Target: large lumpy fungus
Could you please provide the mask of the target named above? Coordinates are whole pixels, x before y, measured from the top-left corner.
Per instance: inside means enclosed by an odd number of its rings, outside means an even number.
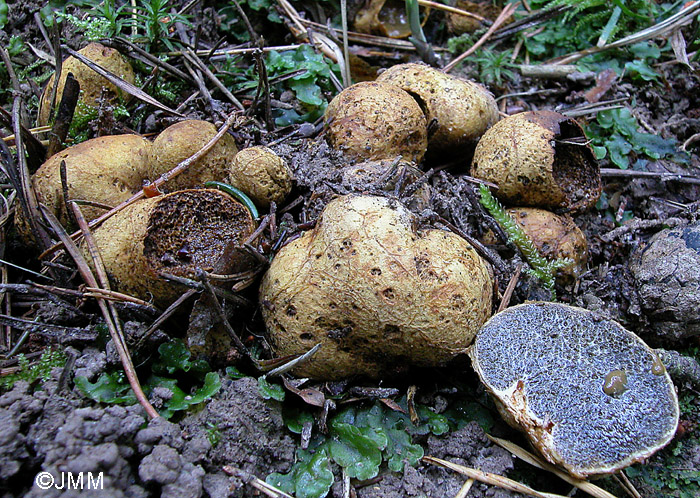
[[[70,56],[63,62],[55,96],[56,105],[60,103],[67,76],[71,72],[80,86],[81,93],[80,100],[85,106],[96,107],[97,101],[103,94],[103,90],[107,91],[107,97],[113,102],[127,96],[115,85],[75,57]],[[117,50],[93,42],[77,52],[129,83],[134,83],[135,77],[132,67]],[[37,126],[48,125],[51,109],[51,94],[53,90],[55,75],[51,75],[42,93],[37,121]]]
[[[168,195],[140,200],[126,207],[107,220],[94,231],[94,237],[109,276],[115,290],[147,300],[152,299],[156,305],[166,307],[182,294],[183,288],[161,278],[160,273],[164,273],[187,278],[197,278],[197,269],[211,272],[214,268],[223,273],[233,273],[246,270],[247,260],[237,259],[242,253],[230,250],[249,236],[255,227],[248,209],[223,192],[210,189],[181,190]],[[88,259],[86,245],[83,249]],[[227,260],[232,254],[235,259]]]
[[[393,84],[414,96],[422,106],[431,130],[428,147],[431,154],[444,152],[453,153],[474,147],[477,141],[498,119],[498,110],[494,97],[486,88],[472,81],[455,78],[425,64],[410,63],[393,66],[380,75],[376,81]]]
[[[331,146],[352,158],[373,160],[392,159],[398,156],[417,163],[423,158],[427,145],[427,121],[419,105],[408,93],[393,85],[382,82],[361,82],[346,88],[331,101],[326,109],[325,120],[328,129],[327,134]]]
[[[316,227],[280,250],[263,279],[260,294],[263,315],[275,353],[280,356],[304,353],[320,343],[322,348],[294,371],[299,375],[322,379],[340,379],[355,375],[375,377],[398,372],[410,365],[433,366],[443,364],[464,350],[472,341],[477,330],[491,314],[493,280],[488,265],[465,240],[451,233],[435,229],[416,230],[414,216],[403,206],[382,197],[350,194],[331,201],[322,212]]]
[[[169,171],[183,161],[201,149],[216,135],[218,131],[215,125],[206,121],[189,119],[181,121],[170,126],[164,130],[156,137],[150,150],[150,159],[153,169],[153,175],[157,177]],[[232,162],[238,151],[234,138],[229,134],[224,134],[214,146],[203,156],[189,166],[184,172],[168,181],[166,187],[171,191],[202,186],[209,181],[222,181],[228,177]]]
[[[575,476],[584,478],[590,475],[610,473],[647,458],[671,440],[678,424],[679,408],[675,389],[659,358],[643,341],[617,323],[583,309],[555,303],[531,303],[509,308],[490,319],[479,332],[470,352],[472,363],[481,380],[495,400],[500,412],[508,422],[524,431],[532,443],[549,461],[562,467]]]
[[[648,243],[633,254],[631,268],[643,310],[650,319],[651,325],[658,336],[668,340],[678,341],[700,333],[700,320],[698,320],[698,310],[700,306],[700,221],[688,225],[659,232]]]
[[[600,196],[601,188],[600,170],[591,148],[585,141],[582,127],[573,119],[552,111],[532,111],[513,115],[500,121],[485,133],[477,145],[472,164],[472,176],[497,184],[496,196],[505,203],[512,205],[531,206],[578,211],[583,211],[594,206]]]

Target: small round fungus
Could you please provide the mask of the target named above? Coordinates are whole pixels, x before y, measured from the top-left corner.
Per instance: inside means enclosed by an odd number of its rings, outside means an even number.
[[[679,416],[679,408],[674,386],[656,354],[640,339],[617,323],[583,309],[555,303],[530,303],[509,308],[490,319],[479,332],[470,353],[473,365],[506,420],[526,433],[533,445],[550,461],[578,477],[614,472],[648,457],[669,442],[675,433]]]

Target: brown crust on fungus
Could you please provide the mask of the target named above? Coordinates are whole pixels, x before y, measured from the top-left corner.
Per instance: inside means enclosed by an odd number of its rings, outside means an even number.
[[[159,134],[154,141],[150,153],[152,168],[150,175],[151,180],[155,180],[204,147],[218,132],[217,127],[207,121],[197,120],[183,120],[168,127]],[[229,134],[224,134],[206,155],[190,165],[184,172],[168,181],[165,187],[170,191],[200,187],[209,181],[223,181],[228,177],[230,165],[238,151],[234,138]]]
[[[103,87],[113,94],[113,102],[119,97],[125,96],[118,87],[71,55],[63,62],[56,97],[56,106],[60,102],[68,73],[72,73],[80,85],[81,95],[80,100],[87,105],[96,106],[97,99],[102,96]],[[78,52],[103,68],[113,73],[125,81],[133,84],[135,80],[134,72],[131,66],[117,50],[92,42]],[[48,124],[51,105],[50,98],[55,78],[53,74],[49,79],[42,93],[37,121],[38,127]]]
[[[149,141],[137,135],[126,134],[94,138],[68,148],[49,158],[32,176],[32,184],[35,190],[38,202],[44,204],[58,218],[62,225],[67,226],[70,219],[66,211],[66,200],[64,199],[60,172],[61,162],[65,161],[68,200],[87,200],[113,207],[126,200],[141,189],[143,180],[148,170],[148,152],[151,145]],[[104,209],[82,205],[81,210],[88,221],[93,219],[104,213]],[[17,210],[17,225],[21,233],[29,238],[29,226],[23,218],[22,210]]]
[[[141,200],[127,207],[107,220],[93,233],[114,289],[146,300],[151,299],[158,305],[166,306],[182,294],[183,288],[159,278],[157,273],[162,272],[189,278],[196,278],[196,269],[211,271],[222,256],[231,252],[225,250],[229,244],[238,244],[252,233],[254,226],[250,213],[245,207],[223,192],[210,189],[182,190],[163,196]],[[230,261],[227,266],[242,271],[235,261]]]
[[[268,208],[271,202],[282,203],[292,190],[292,172],[282,158],[269,148],[261,146],[254,146],[242,150],[233,158],[229,171],[229,183],[246,193],[259,207]]]
[[[589,209],[595,205],[602,189],[599,166],[589,145],[579,141],[585,137],[581,126],[573,119],[552,111],[531,111],[510,116],[500,121],[484,134],[476,148],[472,165],[472,176],[497,184],[496,196],[504,202],[510,204],[582,211]]]
[[[322,379],[340,379],[355,375],[378,377],[405,369],[409,365],[435,366],[447,362],[470,344],[477,330],[490,315],[493,282],[489,267],[466,241],[450,232],[435,230],[414,231],[414,217],[404,207],[385,198],[353,194],[338,198],[327,205],[314,229],[286,246],[277,254],[263,280],[260,293],[263,314],[271,343],[277,355],[302,354],[320,342],[321,347],[315,355],[294,371],[299,375]]]
[[[658,368],[659,357],[641,339],[618,324],[587,310],[556,303],[530,303],[509,308],[491,318],[482,328],[469,352],[475,370],[493,398],[506,421],[525,432],[532,443],[551,463],[559,465],[576,477],[585,478],[592,475],[611,473],[647,458],[670,441],[675,434],[679,417],[679,408],[675,389],[668,374]],[[612,377],[618,383],[611,387]]]
[[[656,334],[666,340],[679,341],[700,334],[700,321],[697,316],[700,305],[700,220],[687,225],[661,231],[653,236],[646,245],[641,247],[633,253],[630,266],[642,308]]]
[[[399,156],[417,163],[423,158],[427,145],[427,121],[419,105],[410,95],[394,85],[381,82],[361,82],[346,88],[329,103],[325,115],[328,139],[332,147],[343,152],[350,157],[369,160],[391,159]]]
[[[473,148],[477,141],[498,119],[498,109],[493,96],[486,88],[472,81],[459,79],[424,64],[408,63],[393,66],[385,71],[378,77],[377,81],[394,84],[413,95],[420,103],[426,115],[428,124],[436,129],[429,139],[429,153],[444,152],[454,153],[466,149]]]

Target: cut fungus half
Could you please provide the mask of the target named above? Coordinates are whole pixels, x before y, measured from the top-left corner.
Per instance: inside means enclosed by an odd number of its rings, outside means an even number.
[[[524,431],[534,446],[551,462],[559,465],[575,476],[583,478],[592,475],[610,473],[647,458],[671,440],[677,428],[679,413],[677,396],[670,378],[658,357],[642,340],[615,322],[583,309],[555,303],[530,303],[509,308],[491,318],[480,331],[469,353],[475,370],[496,402],[500,412],[510,424]]]
[[[494,183],[498,186],[497,197],[509,205],[533,206],[576,211],[584,211],[594,206],[600,196],[601,182],[599,166],[580,126],[574,119],[552,111],[532,111],[513,115],[498,122],[482,136],[476,148],[472,164],[472,176]]]

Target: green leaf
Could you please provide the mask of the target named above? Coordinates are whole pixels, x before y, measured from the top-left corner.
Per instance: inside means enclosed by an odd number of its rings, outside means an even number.
[[[628,156],[634,147],[623,137],[619,134],[615,132],[610,139],[606,141],[606,147],[610,154],[610,160],[621,169],[627,169],[629,166],[629,161]]]
[[[4,28],[4,27],[7,22],[9,9],[7,4],[5,0],[0,0],[0,29]]]
[[[629,49],[632,53],[637,59],[647,59],[645,58],[657,59],[661,56],[661,51],[657,45],[649,41],[641,42],[630,46]]]
[[[423,448],[419,445],[413,444],[410,436],[405,430],[395,429],[387,429],[388,442],[385,454],[385,458],[387,458],[389,467],[391,471],[399,472],[403,470],[405,462],[412,466],[416,465],[424,455]]]
[[[291,432],[300,435],[305,424],[314,422],[314,418],[312,414],[307,411],[294,407],[283,406],[283,417],[285,424]]]
[[[318,106],[322,105],[324,101],[321,97],[321,88],[315,84],[315,78],[313,76],[291,82],[290,88],[295,91],[297,99],[309,105]]]
[[[266,482],[289,494],[293,494],[298,498],[320,498],[326,496],[334,481],[326,448],[321,448],[312,453],[301,449],[296,452],[298,460],[288,474],[273,473],[267,477]]]
[[[163,373],[172,374],[178,371],[188,372],[192,373],[201,380],[202,376],[211,370],[209,364],[203,360],[190,361],[191,354],[187,347],[180,338],[175,340],[161,344],[158,349],[160,358],[153,366],[153,370],[158,373]]]
[[[227,376],[232,379],[240,379],[246,377],[246,374],[243,373],[239,371],[236,367],[232,366],[228,366],[225,370]]]
[[[264,399],[274,399],[281,402],[285,399],[285,392],[282,386],[276,384],[272,384],[268,382],[264,375],[258,378],[258,385],[260,393]]]
[[[386,436],[381,437],[377,431],[371,431],[367,428],[361,429],[352,425],[334,421],[332,422],[333,436],[329,443],[330,454],[335,462],[344,467],[349,476],[362,480],[370,479],[377,475],[382,461],[382,454],[381,449],[385,447],[387,443]]]
[[[75,384],[82,392],[95,401],[102,403],[117,404],[133,404],[136,399],[123,373],[120,371],[109,374],[105,372],[98,378],[96,382],[92,383],[84,376],[77,376],[75,379]]]
[[[593,149],[594,154],[595,158],[599,160],[605,158],[607,154],[607,148],[603,146],[598,146],[596,145],[592,147]]]
[[[625,69],[628,73],[634,77],[638,77],[645,81],[657,81],[660,76],[657,72],[644,61],[642,60],[634,60],[625,64]]]

